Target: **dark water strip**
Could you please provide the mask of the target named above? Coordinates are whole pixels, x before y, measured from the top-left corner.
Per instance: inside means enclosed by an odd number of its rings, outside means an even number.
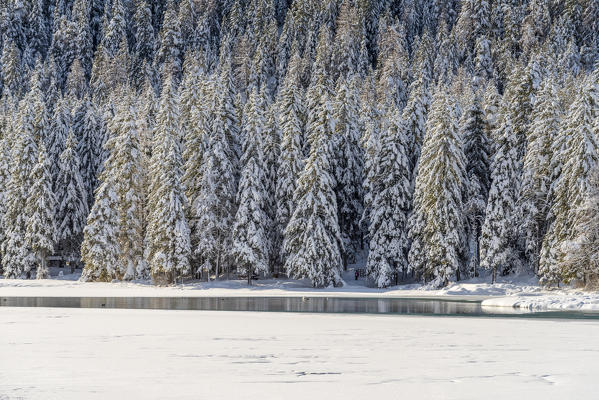
[[[190,310],[229,311],[284,312],[319,313],[397,314],[402,315],[466,316],[475,317],[504,317],[570,319],[599,319],[599,313],[570,311],[548,312],[536,312],[513,308],[482,307],[481,300],[468,300],[417,298],[382,298],[310,297],[23,297],[11,296],[9,297],[0,297],[0,306],[13,307],[44,307],[77,308]]]

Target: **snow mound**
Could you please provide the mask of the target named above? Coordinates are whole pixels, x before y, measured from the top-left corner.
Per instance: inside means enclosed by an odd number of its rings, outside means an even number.
[[[484,300],[481,305],[484,307],[506,307],[526,309],[536,311],[584,311],[599,312],[599,292],[589,293],[577,292],[575,293],[563,293],[552,295],[524,295],[509,297],[492,298]]]

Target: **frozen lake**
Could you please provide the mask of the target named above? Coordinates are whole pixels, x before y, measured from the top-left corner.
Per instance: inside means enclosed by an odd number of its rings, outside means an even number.
[[[0,399],[283,399],[469,399],[593,399],[599,389],[599,322],[590,320],[437,317],[428,316],[195,311],[99,309],[19,308],[0,307]]]

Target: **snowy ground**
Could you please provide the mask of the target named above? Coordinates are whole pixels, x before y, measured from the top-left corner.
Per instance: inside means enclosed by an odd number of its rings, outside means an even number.
[[[432,290],[417,284],[395,286],[387,289],[377,289],[366,287],[363,278],[355,282],[353,273],[351,269],[344,274],[345,286],[337,288],[313,289],[307,281],[287,280],[255,280],[250,288],[245,280],[195,282],[165,287],[155,287],[148,281],[103,283],[83,283],[78,281],[79,274],[71,274],[46,280],[12,280],[0,279],[0,296],[52,296],[125,297],[129,296],[148,297],[185,297],[208,296],[220,297],[235,296],[286,296],[405,297],[468,296],[479,299],[486,299],[482,305],[490,307],[516,307],[537,310],[574,310],[599,311],[599,292],[585,292],[580,290],[566,289],[547,291],[538,286],[537,278],[530,276],[502,278],[495,285],[491,285],[488,278],[478,278],[453,284],[441,290]]]
[[[593,399],[599,390],[599,322],[475,318],[228,312],[28,308],[0,308],[0,399],[178,399],[286,399],[460,399]]]

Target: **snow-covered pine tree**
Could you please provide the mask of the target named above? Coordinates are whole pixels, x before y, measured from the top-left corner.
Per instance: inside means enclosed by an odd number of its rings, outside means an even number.
[[[57,212],[56,216],[57,230],[57,240],[60,253],[64,260],[71,265],[78,263],[81,243],[83,239],[83,232],[88,214],[87,201],[87,195],[80,171],[80,164],[79,157],[76,151],[77,143],[72,130],[69,130],[64,151],[60,154],[60,167],[56,183],[57,195]]]
[[[158,179],[159,183],[154,194],[155,207],[150,211],[148,231],[152,233],[148,242],[150,259],[148,260],[152,278],[155,284],[174,284],[178,278],[190,273],[190,267],[189,258],[191,254],[190,232],[185,215],[186,198],[181,181],[182,172],[181,168],[182,162],[179,145],[172,135],[164,136],[164,143],[158,151],[163,154],[162,158],[163,162]]]
[[[378,107],[374,93],[374,85],[372,73],[364,80],[361,92],[360,126],[362,132],[361,143],[363,150],[364,159],[363,168],[363,176],[364,210],[360,222],[361,227],[363,231],[367,231],[370,223],[370,213],[372,210],[372,203],[376,194],[376,158],[380,149],[380,140],[379,136],[381,117],[381,112]]]
[[[0,273],[3,273],[3,264],[2,260],[4,252],[4,244],[7,237],[8,226],[5,220],[7,213],[9,185],[10,185],[10,176],[9,165],[10,153],[6,137],[0,137]],[[7,133],[3,132],[3,136],[7,136]]]
[[[589,185],[586,199],[582,206],[577,214],[578,219],[574,224],[575,236],[573,240],[565,243],[563,247],[564,257],[560,264],[567,270],[577,271],[582,278],[583,282],[587,288],[594,289],[597,287],[599,276],[599,264],[598,266],[599,255],[599,175],[597,167],[594,168],[589,177]]]
[[[333,115],[335,127],[334,136],[335,159],[331,161],[335,168],[336,191],[338,211],[338,220],[344,245],[343,258],[345,268],[349,262],[354,262],[356,253],[362,245],[362,234],[359,223],[363,210],[362,174],[363,168],[363,162],[362,149],[360,143],[361,136],[359,116],[360,107],[358,93],[358,76],[351,76],[347,80],[339,79],[336,96],[333,106]]]
[[[204,262],[214,266],[217,279],[227,258],[231,237],[231,224],[236,211],[236,178],[238,161],[236,147],[237,135],[237,118],[230,80],[230,66],[225,66],[224,77],[219,78],[222,82],[214,86],[216,101],[216,111],[203,163],[203,174],[197,199],[192,212],[196,217],[195,225],[202,228],[197,230],[197,244],[196,253]]]
[[[436,287],[444,286],[454,279],[460,279],[459,273],[464,260],[465,244],[465,226],[462,197],[466,178],[465,172],[466,166],[462,140],[459,135],[454,114],[453,99],[449,98],[445,88],[441,86],[436,90],[427,122],[427,130],[421,153],[415,187],[413,209],[411,218],[409,235],[412,241],[412,246],[409,253],[409,266],[427,282]]]
[[[28,259],[27,269],[29,270],[35,266],[37,270],[36,276],[38,280],[48,278],[49,274],[48,267],[48,256],[52,254],[54,249],[56,234],[55,216],[56,206],[56,201],[52,186],[52,178],[50,174],[50,162],[44,145],[40,144],[39,149],[38,162],[31,171],[29,179],[32,184],[27,200],[26,211],[28,218],[26,225],[25,241],[27,248],[31,253]]]
[[[333,158],[333,136],[334,127],[331,102],[325,91],[323,99],[314,103],[317,107],[308,111],[315,115],[307,133],[311,142],[310,155],[298,180],[294,196],[295,209],[284,232],[285,238],[284,245],[287,258],[285,266],[288,276],[295,278],[309,278],[315,288],[341,284],[342,253],[343,247],[338,222],[334,172],[331,162]]]
[[[551,163],[552,143],[559,134],[562,117],[562,109],[554,80],[556,78],[551,76],[546,78],[538,95],[533,109],[532,122],[523,163],[523,171],[519,205],[520,209],[520,234],[526,241],[525,253],[528,263],[535,274],[538,270],[540,251],[544,235],[547,229],[550,189],[552,178]]]
[[[466,168],[467,182],[464,203],[464,211],[466,215],[467,231],[467,242],[469,249],[469,261],[464,276],[478,276],[479,260],[479,240],[484,217],[490,183],[490,142],[485,129],[485,120],[480,92],[466,94],[468,103],[460,121],[460,134],[464,143],[464,151],[466,158]]]
[[[268,95],[265,88],[262,88],[259,95],[264,109],[265,119],[265,127],[262,137],[263,156],[265,165],[264,184],[266,191],[266,197],[265,210],[268,221],[267,230],[267,236],[269,239],[269,270],[278,273],[277,263],[278,255],[275,251],[275,247],[279,247],[282,243],[283,238],[277,236],[276,218],[277,206],[276,201],[277,179],[277,172],[280,155],[280,148],[282,135],[277,116],[278,112],[277,103],[269,104]]]
[[[303,168],[303,154],[302,150],[304,139],[304,99],[300,84],[300,59],[299,54],[294,53],[289,63],[289,68],[277,100],[279,126],[282,132],[282,140],[280,146],[280,155],[277,172],[276,203],[276,214],[277,238],[283,238],[283,232],[289,221],[294,209],[293,196],[298,178]],[[286,257],[281,243],[277,240],[274,251],[278,253],[278,263],[284,265]]]
[[[582,85],[564,121],[565,149],[564,159],[565,163],[553,189],[552,202],[550,212],[552,222],[544,239],[539,268],[540,283],[547,286],[558,284],[562,281],[568,282],[574,279],[583,279],[582,265],[576,266],[563,262],[567,243],[575,238],[575,223],[581,219],[582,207],[589,189],[589,176],[599,160],[597,137],[599,126],[597,119],[599,115],[599,90],[596,72],[582,81]]]
[[[491,166],[491,183],[480,240],[480,264],[483,269],[492,270],[492,283],[496,282],[498,272],[502,274],[519,267],[518,262],[519,258],[517,244],[517,225],[518,167],[518,141],[517,134],[513,129],[511,119],[504,106],[501,120],[498,128],[500,141]]]
[[[81,281],[111,281],[117,279],[123,279],[128,271],[128,264],[123,264],[123,259],[127,260],[128,253],[124,253],[121,247],[121,239],[123,235],[122,223],[124,219],[121,212],[126,206],[120,202],[121,198],[130,195],[135,199],[138,195],[126,189],[128,182],[121,172],[131,173],[131,165],[123,162],[123,154],[118,154],[117,148],[129,140],[130,133],[123,121],[128,121],[127,99],[118,104],[115,116],[109,121],[108,128],[110,138],[105,145],[106,149],[110,155],[105,162],[103,170],[99,177],[99,185],[94,197],[94,202],[87,219],[81,251],[81,258],[84,264]],[[136,241],[138,247],[143,245],[143,241],[138,234],[131,239]],[[138,221],[126,221],[126,227],[131,222],[134,227]],[[137,159],[141,162],[141,157],[138,153]],[[136,129],[131,131],[135,135]],[[134,277],[129,274],[129,278]]]
[[[263,138],[265,126],[262,99],[255,89],[250,95],[249,101],[246,107],[246,115],[244,151],[241,161],[242,170],[237,197],[238,207],[233,226],[233,239],[231,253],[237,264],[238,271],[247,275],[248,285],[250,285],[252,274],[264,273],[268,271],[269,250],[270,250],[269,238],[267,234],[270,220],[266,212],[267,202],[267,189],[265,185],[266,165],[263,153]]]
[[[152,155],[150,175],[151,183],[148,203],[148,226],[146,234],[147,247],[146,258],[150,268],[152,278],[155,284],[169,284],[173,283],[182,276],[190,272],[189,258],[191,254],[190,231],[185,214],[185,209],[187,201],[181,180],[182,176],[182,144],[180,118],[180,101],[175,89],[173,80],[170,76],[165,79],[154,138],[155,147]]]
[[[122,269],[119,263],[119,257],[121,253],[117,236],[119,232],[118,197],[117,195],[118,183],[110,179],[110,175],[104,170],[100,177],[100,183],[95,195],[95,200],[87,220],[87,224],[84,229],[84,237],[81,248],[81,258],[84,266],[80,281],[110,281],[118,278]],[[109,160],[106,167],[110,165]]]
[[[26,261],[29,253],[25,240],[28,218],[27,212],[23,209],[30,195],[29,191],[32,185],[30,172],[38,162],[38,148],[33,135],[33,108],[26,97],[19,104],[19,111],[15,116],[16,120],[12,121],[10,129],[14,129],[13,137],[8,138],[15,141],[11,156],[12,164],[9,168],[10,174],[6,196],[6,213],[4,218],[5,234],[5,240],[2,245],[3,251],[3,257],[2,261],[5,278],[16,278],[30,271],[30,264]]]
[[[408,230],[408,214],[411,207],[412,189],[410,167],[409,140],[407,136],[406,121],[401,119],[401,113],[399,109],[388,108],[389,115],[385,118],[386,124],[380,135],[380,149],[376,155],[375,161],[376,173],[374,182],[375,187],[370,216],[369,236],[370,240],[367,267],[368,275],[377,287],[386,287],[392,285],[394,275],[401,271],[405,275],[408,265],[407,259],[409,247]]]
[[[116,141],[111,152],[112,160],[109,173],[118,184],[117,193],[119,204],[118,208],[120,220],[118,236],[120,250],[119,261],[122,268],[122,279],[146,278],[150,277],[143,259],[143,248],[144,202],[143,179],[144,175],[140,145],[139,130],[137,126],[138,112],[132,99],[126,98],[113,121]]]
[[[186,213],[191,232],[191,243],[194,248],[197,244],[197,232],[201,231],[202,227],[196,226],[197,217],[196,212],[198,199],[201,188],[201,182],[203,174],[203,163],[211,131],[212,117],[211,111],[214,106],[214,82],[210,77],[203,73],[199,64],[195,60],[186,71],[182,85],[182,115],[185,132],[185,147],[183,155],[184,165],[184,173],[182,180],[188,201],[188,206]]]

